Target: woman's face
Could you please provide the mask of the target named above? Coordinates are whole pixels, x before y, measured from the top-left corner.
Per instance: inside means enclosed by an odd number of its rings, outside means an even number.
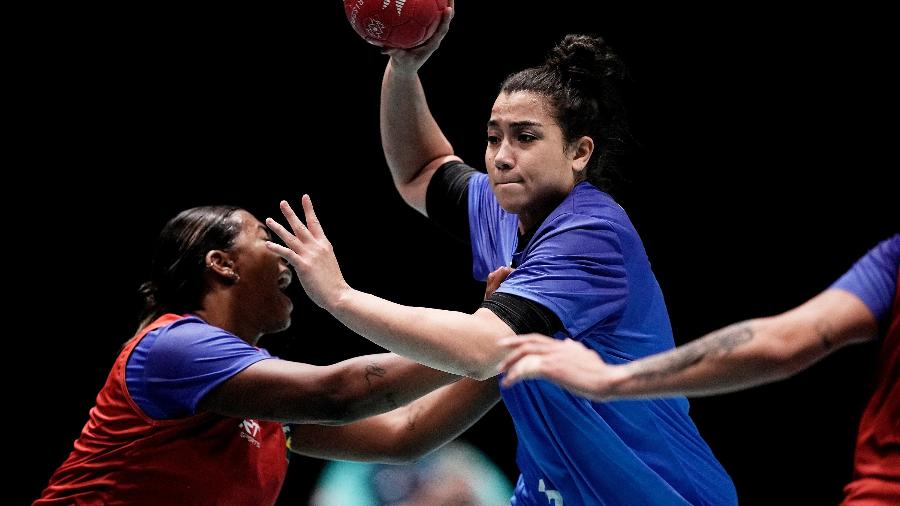
[[[285,292],[292,279],[292,273],[285,261],[266,247],[265,242],[271,238],[267,228],[249,212],[240,209],[235,215],[241,224],[241,230],[231,250],[235,271],[239,276],[239,280],[234,287],[239,301],[242,321],[250,324],[264,334],[281,331],[289,327],[291,320],[292,302]]]
[[[487,145],[485,155],[485,163],[494,193],[502,208],[508,212],[518,214],[524,226],[530,228],[538,224],[574,187],[577,175],[583,170],[589,156],[579,156],[579,151],[575,146],[568,150],[561,129],[551,115],[544,95],[528,92],[504,93],[498,96],[493,106],[487,128]],[[536,219],[538,223],[528,223]]]

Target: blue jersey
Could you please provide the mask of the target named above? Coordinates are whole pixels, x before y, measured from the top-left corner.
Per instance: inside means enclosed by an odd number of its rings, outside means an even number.
[[[126,385],[131,396],[144,413],[157,420],[180,418],[196,414],[198,404],[204,396],[217,386],[256,362],[272,358],[267,351],[250,345],[238,337],[217,327],[208,324],[196,316],[189,316],[148,332],[135,347],[126,365]]]
[[[900,262],[900,233],[895,235],[881,242],[855,263],[853,267],[848,271],[831,286],[832,289],[839,289],[852,293],[861,299],[871,311],[881,326],[885,325],[888,318],[897,288],[898,266]]]
[[[675,347],[664,301],[641,241],[625,212],[611,197],[588,183],[580,183],[544,221],[526,244],[518,244],[517,217],[500,209],[484,174],[475,174],[469,181],[468,205],[474,276],[483,280],[490,271],[506,264],[516,268],[497,291],[527,298],[553,311],[564,325],[554,338],[572,338],[597,351],[606,362],[623,363]],[[699,434],[688,414],[688,401],[684,398],[597,403],[574,395],[548,381],[523,381],[501,393],[514,422],[518,438],[517,460],[521,473],[512,503],[516,505],[652,505],[699,504],[720,506],[738,503],[732,481]]]

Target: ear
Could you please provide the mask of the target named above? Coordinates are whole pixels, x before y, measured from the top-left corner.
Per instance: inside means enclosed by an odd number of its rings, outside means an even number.
[[[583,136],[574,143],[572,150],[573,155],[572,168],[574,172],[581,173],[587,165],[590,159],[594,149],[594,142],[592,138],[588,136]]]
[[[239,279],[239,275],[234,269],[234,262],[229,253],[221,250],[210,250],[205,257],[206,268],[229,284],[236,283]]]

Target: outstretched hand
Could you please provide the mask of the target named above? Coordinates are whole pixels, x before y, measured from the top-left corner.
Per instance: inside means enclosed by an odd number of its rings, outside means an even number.
[[[404,74],[415,74],[437,49],[441,42],[448,32],[450,23],[455,11],[454,6],[454,0],[449,0],[448,5],[442,14],[442,18],[440,23],[434,34],[423,44],[414,48],[408,49],[391,48],[382,51],[391,57],[391,67],[393,72]]]
[[[506,374],[501,383],[506,388],[522,380],[542,378],[556,383],[577,395],[597,400],[608,400],[615,395],[614,380],[619,376],[617,367],[605,363],[597,353],[577,341],[570,339],[557,340],[538,334],[529,334],[501,339],[500,344],[511,351],[497,368]]]
[[[267,247],[288,261],[293,267],[304,290],[313,302],[327,310],[333,307],[340,299],[343,292],[350,289],[343,277],[331,244],[325,235],[322,227],[315,213],[310,197],[306,194],[302,198],[302,205],[307,224],[305,225],[286,201],[280,201],[280,208],[290,227],[291,232],[272,218],[266,218],[266,225],[279,237],[283,240],[286,246],[269,241]]]

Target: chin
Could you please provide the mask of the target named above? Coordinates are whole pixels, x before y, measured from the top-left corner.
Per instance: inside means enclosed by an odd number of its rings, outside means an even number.
[[[512,198],[499,192],[495,192],[495,196],[501,208],[508,213],[517,214],[521,211],[523,204],[522,199]]]
[[[523,192],[506,190],[495,187],[493,192],[499,204],[504,211],[514,214],[518,214],[526,207],[527,200],[522,193]]]
[[[290,326],[292,322],[290,315],[289,315],[279,321],[272,324],[270,330],[267,331],[266,334],[271,334],[281,332],[287,330]]]

